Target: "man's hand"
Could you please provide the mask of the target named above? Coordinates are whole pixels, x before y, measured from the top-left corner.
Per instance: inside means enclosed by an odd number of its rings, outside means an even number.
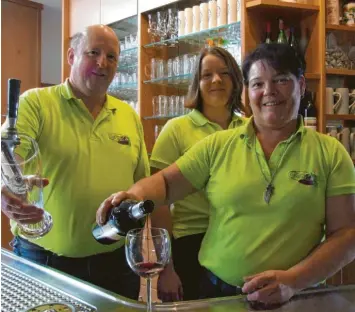
[[[283,303],[289,300],[298,290],[293,287],[294,282],[294,278],[288,271],[274,270],[270,270],[251,276],[245,277],[244,279],[245,283],[242,289],[243,292],[248,294],[247,299],[250,301],[256,301],[264,303],[269,304]]]
[[[157,290],[158,298],[164,302],[170,302],[183,300],[183,293],[182,284],[179,277],[176,273],[171,262],[160,274],[158,279]]]
[[[44,212],[43,209],[39,208],[34,205],[26,203],[22,198],[18,197],[9,191],[6,186],[3,186],[1,190],[1,208],[3,212],[8,218],[13,220],[20,224],[33,224],[41,221]],[[49,179],[44,179],[32,178],[25,182],[31,186],[42,184],[40,185],[44,187],[49,184]]]
[[[127,192],[118,192],[113,194],[103,201],[100,205],[96,213],[96,220],[97,224],[102,225],[106,224],[105,223],[107,218],[107,214],[109,210],[118,205],[123,201],[129,199],[131,199],[140,201],[143,199],[138,198],[135,196]]]

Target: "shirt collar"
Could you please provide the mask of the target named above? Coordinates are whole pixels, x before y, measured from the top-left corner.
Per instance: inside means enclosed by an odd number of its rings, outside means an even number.
[[[71,87],[69,82],[69,78],[67,78],[64,83],[63,82],[60,86],[62,96],[67,100],[69,100],[73,99],[77,101],[80,101],[74,94]],[[115,105],[112,97],[108,95],[106,95],[106,100],[103,107],[105,109],[109,112],[116,113],[116,109],[117,111],[118,109],[117,105]]]
[[[69,78],[67,78],[64,83],[63,83],[60,85],[61,93],[64,98],[68,100],[73,99],[77,99],[74,94],[69,83]]]
[[[207,124],[207,123],[214,124],[214,123],[210,121],[198,110],[197,109],[193,109],[188,115],[189,117],[195,125],[199,126],[203,126]],[[234,128],[238,125],[242,125],[244,123],[243,118],[235,114],[233,114],[231,124],[230,122],[229,128]]]
[[[253,125],[254,118],[253,116],[247,120],[245,124],[241,126],[241,132],[240,137],[247,140],[247,143],[251,143],[253,138],[254,138],[255,134],[254,126]],[[301,115],[298,115],[297,120],[297,130],[294,134],[293,133],[289,139],[293,140],[294,138],[298,137],[303,138],[304,135],[306,131],[306,127],[304,125],[303,119]]]

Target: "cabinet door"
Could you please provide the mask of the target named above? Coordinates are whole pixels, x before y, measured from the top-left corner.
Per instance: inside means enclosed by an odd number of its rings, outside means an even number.
[[[71,0],[69,7],[69,15],[70,13],[69,22],[69,36],[72,37],[76,32],[83,31],[86,27],[91,25],[100,24],[100,0]]]
[[[137,1],[129,0],[101,0],[101,21],[100,19],[101,24],[110,24],[124,19],[132,16],[137,15],[137,11],[138,7],[137,5]]]

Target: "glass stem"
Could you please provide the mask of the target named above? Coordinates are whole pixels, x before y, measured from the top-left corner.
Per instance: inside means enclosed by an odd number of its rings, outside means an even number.
[[[149,312],[153,311],[152,306],[151,289],[151,279],[149,276],[147,279],[147,312]]]

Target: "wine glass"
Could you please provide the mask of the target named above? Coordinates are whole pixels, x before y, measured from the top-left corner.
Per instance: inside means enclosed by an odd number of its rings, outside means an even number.
[[[170,260],[170,250],[171,250],[169,234],[166,229],[146,227],[142,229],[134,229],[129,231],[126,236],[125,253],[126,251],[126,259],[131,269],[138,275],[146,279],[147,281],[147,312],[152,311],[151,290],[151,278],[157,275],[163,270]]]
[[[43,200],[43,182],[41,174],[42,170],[41,165],[41,157],[38,145],[36,141],[30,137],[24,134],[17,134],[12,137],[4,131],[1,136],[1,177],[2,183],[11,193],[20,198],[26,203],[44,209]],[[48,233],[51,229],[53,224],[51,215],[45,211],[41,221],[33,224],[22,224],[18,223],[19,235],[27,239],[36,239],[41,237]]]
[[[156,38],[158,34],[157,33],[157,25],[156,16],[152,14],[148,14],[148,33],[151,39],[151,43],[152,43],[156,42]]]

